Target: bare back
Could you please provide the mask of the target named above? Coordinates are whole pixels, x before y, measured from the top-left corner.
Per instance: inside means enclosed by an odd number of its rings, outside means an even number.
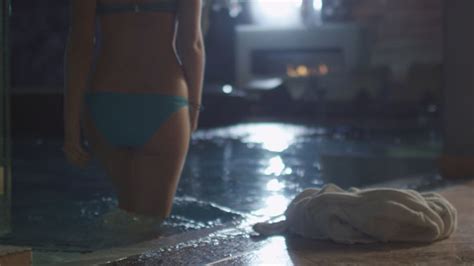
[[[156,92],[187,97],[187,87],[183,71],[178,61],[174,44],[176,29],[176,14],[171,12],[126,12],[122,13],[110,14],[98,16],[98,22],[100,26],[101,38],[101,47],[97,58],[95,71],[92,75],[90,91],[145,92]],[[130,3],[130,0],[101,0],[105,4],[115,4]],[[146,3],[151,0],[139,0],[132,3]]]

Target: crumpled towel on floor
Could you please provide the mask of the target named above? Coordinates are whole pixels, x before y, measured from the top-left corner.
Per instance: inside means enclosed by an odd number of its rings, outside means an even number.
[[[307,189],[298,195],[292,201],[285,212],[286,220],[275,223],[268,222],[255,224],[253,229],[263,235],[281,234],[287,232],[296,234],[306,238],[321,239],[329,239],[339,243],[354,244],[352,243],[395,242],[431,242],[449,237],[455,231],[457,224],[457,211],[447,200],[437,193],[420,193],[413,190],[381,188],[359,190],[355,188],[344,190],[330,183],[321,189]]]

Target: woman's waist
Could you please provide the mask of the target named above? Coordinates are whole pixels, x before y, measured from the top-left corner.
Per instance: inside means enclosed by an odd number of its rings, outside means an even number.
[[[120,79],[112,80],[97,80],[92,80],[92,81],[89,87],[88,91],[93,92],[106,92],[129,93],[155,93],[169,95],[173,95],[182,96],[187,98],[188,96],[187,83],[183,80],[164,80],[150,81],[146,82],[142,80],[118,80]]]
[[[175,58],[176,61],[168,60],[163,60],[162,62],[126,60],[98,60],[95,68],[92,74],[92,82],[101,84],[104,83],[119,83],[154,86],[177,86],[184,82],[185,77],[182,69]]]
[[[105,72],[125,71],[128,73],[151,73],[159,71],[160,72],[173,72],[178,73],[182,70],[177,55],[173,49],[165,51],[160,51],[146,52],[146,50],[142,51],[132,51],[136,49],[118,49],[114,50],[102,48],[96,59],[96,71]]]
[[[116,100],[119,102],[123,100],[124,101],[128,99],[134,99],[136,100],[154,98],[168,99],[171,101],[176,101],[184,103],[188,103],[188,99],[186,96],[156,92],[126,92],[103,90],[98,91],[86,91],[84,95],[85,101],[89,102],[93,100],[95,101],[106,100]]]
[[[177,95],[187,97],[188,95],[187,84],[183,77],[176,76],[176,77],[157,75],[154,77],[139,78],[141,77],[126,77],[117,75],[109,76],[111,77],[94,75],[92,79],[88,91],[95,92],[99,92],[106,91],[122,93],[158,93],[170,95]]]
[[[188,98],[184,96],[159,93],[144,93],[142,92],[138,93],[106,91],[87,91],[84,96],[84,104],[89,107],[95,109],[99,108],[103,110],[103,108],[111,109],[117,111],[124,110],[142,113],[145,115],[150,113],[150,108],[154,109],[159,106],[178,106],[183,107],[189,105]]]
[[[128,80],[135,82],[140,82],[154,83],[157,81],[168,81],[175,82],[173,81],[184,79],[184,73],[181,67],[169,65],[165,66],[156,64],[126,64],[122,65],[118,64],[109,64],[105,65],[97,64],[92,74],[93,79],[106,80],[111,79],[124,82]]]

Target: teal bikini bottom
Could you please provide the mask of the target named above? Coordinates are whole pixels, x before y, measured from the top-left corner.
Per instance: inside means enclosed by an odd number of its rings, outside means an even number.
[[[140,147],[144,145],[170,116],[181,108],[188,106],[188,102],[186,98],[181,96],[166,95],[157,93],[132,93],[101,91],[86,92],[84,98],[85,103],[94,122],[96,127],[110,143],[119,147]]]

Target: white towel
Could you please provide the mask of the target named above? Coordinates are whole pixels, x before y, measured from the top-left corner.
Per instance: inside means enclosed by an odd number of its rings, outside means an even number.
[[[449,237],[455,231],[457,224],[457,211],[447,200],[437,193],[419,193],[413,190],[381,188],[358,190],[360,189],[352,188],[346,191],[330,183],[321,189],[306,189],[294,198],[285,212],[286,220],[276,223],[259,223],[254,225],[254,230],[263,235],[279,234],[289,232],[308,238],[319,239],[329,239],[339,243],[353,244],[360,243],[387,242],[391,241],[402,242],[431,242]]]

